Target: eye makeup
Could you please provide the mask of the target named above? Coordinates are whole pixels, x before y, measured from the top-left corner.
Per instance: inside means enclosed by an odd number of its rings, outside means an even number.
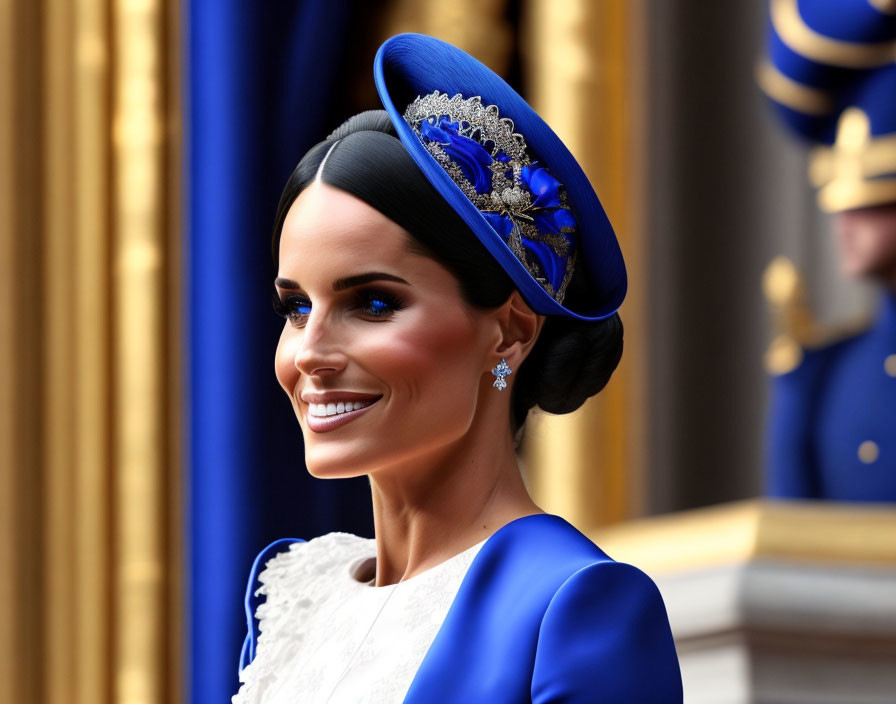
[[[391,316],[396,312],[406,307],[405,301],[401,298],[387,291],[376,289],[363,289],[356,292],[355,296],[359,310],[364,314],[373,318],[387,318]]]
[[[392,317],[394,313],[406,307],[405,301],[400,297],[390,292],[375,288],[358,288],[347,293],[345,297],[347,301],[347,309],[356,311],[367,319],[384,320]],[[302,294],[288,294],[281,298],[280,294],[275,289],[272,302],[275,313],[288,320],[297,327],[301,327],[312,311],[312,302],[308,297]]]
[[[302,295],[290,294],[281,299],[279,293],[275,290],[272,296],[272,305],[275,312],[280,316],[298,326],[300,325],[311,311],[311,303],[307,296]]]

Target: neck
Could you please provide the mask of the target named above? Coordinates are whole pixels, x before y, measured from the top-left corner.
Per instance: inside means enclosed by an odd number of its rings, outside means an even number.
[[[403,462],[401,466],[371,473],[370,478],[377,545],[377,563],[376,586],[384,586],[411,577],[448,559],[488,537],[505,524],[519,517],[543,512],[532,500],[523,483],[509,431],[494,433],[501,424],[474,421],[468,434],[459,442],[421,457]]]

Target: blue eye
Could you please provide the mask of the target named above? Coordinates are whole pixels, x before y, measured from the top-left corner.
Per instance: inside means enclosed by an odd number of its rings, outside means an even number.
[[[377,299],[372,299],[369,303],[369,307],[371,311],[377,314],[381,314],[389,308],[389,304],[383,300]]]
[[[401,302],[391,295],[381,292],[370,291],[362,293],[360,304],[361,310],[367,315],[371,317],[382,318],[391,316],[397,310],[401,309],[403,306]]]

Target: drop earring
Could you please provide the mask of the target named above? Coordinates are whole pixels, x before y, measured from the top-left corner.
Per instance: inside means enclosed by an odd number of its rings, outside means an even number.
[[[493,386],[500,391],[506,388],[507,384],[505,377],[512,373],[512,369],[507,365],[506,361],[503,357],[500,362],[492,371],[492,372],[495,377],[495,381],[493,382]]]

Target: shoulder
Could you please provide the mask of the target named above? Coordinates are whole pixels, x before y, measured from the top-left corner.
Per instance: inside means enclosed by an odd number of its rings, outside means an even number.
[[[579,570],[569,577],[554,594],[545,613],[543,623],[543,635],[548,638],[556,636],[552,630],[574,632],[574,624],[566,619],[577,619],[587,614],[599,616],[607,626],[615,623],[624,624],[628,627],[640,624],[652,627],[656,625],[668,626],[668,620],[663,599],[653,580],[641,570],[632,565],[607,559],[595,562]],[[639,629],[633,628],[631,634],[640,638],[649,632],[650,628]]]
[[[501,600],[508,613],[527,612],[537,626],[536,668],[537,682],[549,690],[562,684],[567,675],[584,687],[581,677],[591,683],[599,672],[614,673],[622,692],[629,692],[641,675],[634,669],[638,663],[648,668],[666,688],[664,698],[654,700],[648,696],[637,701],[676,701],[668,692],[680,692],[681,684],[677,658],[664,602],[653,580],[637,567],[615,561],[579,530],[558,516],[546,514],[513,522],[494,535],[480,555],[484,561],[479,570],[506,577],[492,582],[502,591],[508,589],[515,595],[513,601]],[[570,694],[569,702],[589,701]]]
[[[532,560],[544,574],[551,574],[551,584],[538,630],[531,694],[534,703],[562,701],[577,704],[604,701],[632,701],[668,704],[682,701],[682,688],[679,664],[664,602],[653,580],[637,567],[614,560],[577,529],[561,519],[534,525],[525,546]]]
[[[245,596],[244,608],[248,631],[240,656],[240,671],[244,670],[254,659],[260,643],[274,641],[282,635],[287,636],[292,627],[289,615],[298,613],[296,603],[305,603],[318,591],[327,590],[327,582],[349,568],[354,561],[375,553],[374,541],[351,534],[337,532],[318,537],[308,541],[292,538],[278,540],[265,547],[254,560],[249,576]]]
[[[847,355],[871,333],[867,325],[862,325],[827,333],[823,340],[819,339],[813,343],[799,347],[795,363],[788,367],[779,369],[769,367],[773,382],[779,385],[795,385],[812,384],[822,375],[828,366],[843,355]]]
[[[563,701],[580,703],[602,701],[626,701],[674,703],[683,700],[679,665],[664,603],[659,591],[652,579],[635,566],[607,559],[597,561],[576,571],[556,591],[545,612],[539,633],[533,682],[533,702]],[[599,683],[599,694],[591,686]]]

